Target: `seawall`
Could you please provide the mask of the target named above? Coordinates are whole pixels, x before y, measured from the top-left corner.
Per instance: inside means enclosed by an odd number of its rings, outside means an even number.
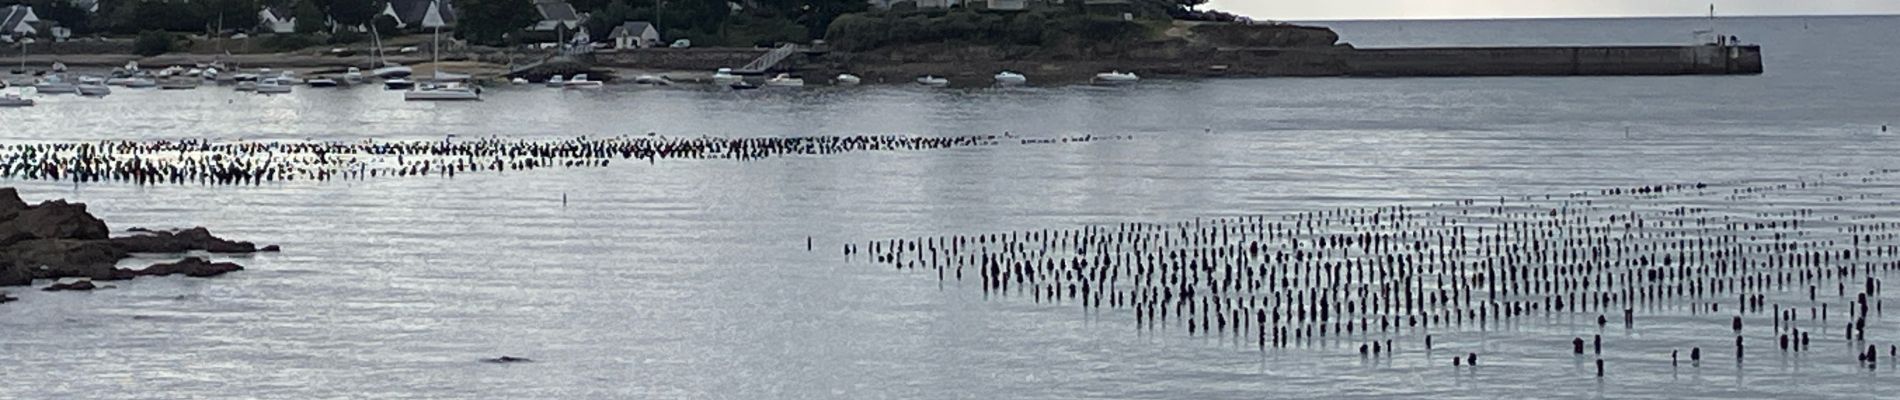
[[[1764,73],[1760,46],[1707,46],[1592,46],[1570,47],[1509,47],[1358,49],[1344,53],[1344,76],[1401,77],[1438,76],[1620,76],[1653,75],[1747,75]]]

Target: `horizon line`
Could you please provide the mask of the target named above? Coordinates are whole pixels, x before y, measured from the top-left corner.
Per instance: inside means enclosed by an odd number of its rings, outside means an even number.
[[[1691,18],[1704,19],[1711,18],[1706,15],[1641,15],[1613,16],[1606,15],[1602,16],[1508,16],[1486,17],[1422,17],[1374,18],[1312,19],[1267,19],[1263,21],[1294,22],[1391,22],[1414,21],[1524,21],[1547,20],[1598,20],[1621,19],[1686,19]],[[1900,17],[1900,14],[1884,13],[1859,14],[1849,13],[1839,13],[1837,14],[1772,14],[1716,15],[1714,19],[1752,19],[1775,18],[1835,18],[1858,17]]]

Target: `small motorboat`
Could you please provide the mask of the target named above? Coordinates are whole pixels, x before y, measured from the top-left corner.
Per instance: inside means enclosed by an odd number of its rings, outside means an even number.
[[[562,88],[567,89],[596,89],[604,87],[604,82],[589,80],[587,74],[578,74],[562,84]]]
[[[717,85],[728,86],[745,81],[743,77],[735,74],[734,74],[732,68],[719,68],[712,76],[712,81]]]
[[[516,85],[523,85],[528,84],[531,82],[525,78],[517,77],[510,80],[510,83]]]
[[[548,87],[557,88],[561,87],[565,84],[565,80],[564,76],[560,75],[554,75],[548,79],[544,84]]]
[[[405,92],[404,97],[405,101],[475,101],[480,100],[481,89],[457,83],[447,84],[427,84],[419,85],[416,89]]]
[[[1092,79],[1092,83],[1098,85],[1112,86],[1131,85],[1137,83],[1140,79],[1137,75],[1131,72],[1112,71],[1098,74]]]
[[[141,77],[135,77],[131,78],[125,78],[116,85],[128,88],[150,88],[157,87],[157,82],[151,78]]]
[[[1010,71],[1002,71],[994,76],[994,79],[997,85],[1002,86],[1019,86],[1027,84],[1028,80],[1027,77],[1021,74]]]
[[[78,93],[77,87],[74,83],[66,82],[60,75],[53,75],[47,77],[33,86],[36,92],[43,94],[74,94]]]
[[[835,79],[835,84],[839,86],[856,86],[862,84],[862,79],[856,75],[848,74],[840,74]]]
[[[354,85],[363,83],[365,76],[358,67],[350,67],[342,77],[341,83],[345,84]]]
[[[105,85],[107,81],[105,78],[94,76],[82,76],[78,78],[78,84],[92,84]]]
[[[337,79],[319,77],[305,80],[305,84],[312,87],[321,88],[329,88],[338,87],[340,84]]]
[[[949,85],[949,80],[944,78],[927,75],[916,79],[916,82],[921,85],[928,87],[937,88],[945,87]]]
[[[768,80],[764,84],[773,87],[803,87],[805,83],[803,79],[791,76],[790,74],[780,74]]]
[[[15,93],[9,93],[5,94],[0,94],[0,108],[7,108],[30,107],[35,106],[35,101],[31,99],[26,99]]]
[[[190,79],[173,78],[160,81],[158,85],[159,89],[164,90],[188,90],[195,89],[200,86],[200,80]]]
[[[78,94],[85,96],[91,96],[95,97],[104,96],[111,94],[111,90],[108,86],[101,83],[82,83],[76,86]]]
[[[240,81],[235,84],[234,90],[240,92],[253,92],[257,90],[259,83],[256,81]]]
[[[407,90],[412,89],[416,86],[415,82],[406,78],[389,78],[384,81],[385,90]]]
[[[638,85],[649,86],[670,86],[674,83],[669,79],[663,76],[645,75],[641,75],[634,78],[633,82]]]
[[[292,92],[294,81],[289,77],[279,77],[262,79],[256,83],[254,90],[260,94],[287,94]]]
[[[371,71],[371,76],[386,80],[398,78],[407,78],[413,74],[413,69],[409,67],[400,65],[391,65],[382,68],[378,68]]]

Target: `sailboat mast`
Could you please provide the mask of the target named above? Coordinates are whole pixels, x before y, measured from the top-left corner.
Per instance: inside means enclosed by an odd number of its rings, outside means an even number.
[[[440,43],[439,36],[441,27],[439,23],[434,29],[432,49],[432,66],[435,75],[435,79],[441,80],[440,71],[439,47]]]

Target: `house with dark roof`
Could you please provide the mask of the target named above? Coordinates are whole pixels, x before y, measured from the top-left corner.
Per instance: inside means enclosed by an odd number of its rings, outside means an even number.
[[[615,42],[615,49],[626,49],[647,48],[659,45],[662,40],[657,30],[652,24],[642,21],[631,21],[622,24],[614,29],[610,36]]]
[[[290,9],[283,7],[264,7],[259,12],[259,19],[260,29],[265,32],[284,34],[295,32],[295,18]]]
[[[561,28],[570,31],[578,29],[587,16],[576,11],[572,4],[562,0],[536,0],[534,4],[541,18],[532,26],[528,28],[529,31],[544,32],[551,32]]]
[[[0,9],[0,35],[11,37],[26,37],[33,36],[39,33],[35,25],[41,21],[29,6],[23,5],[14,5]]]
[[[455,11],[451,1],[435,0],[390,0],[381,14],[390,16],[396,20],[398,29],[450,27],[455,25],[457,20]]]

